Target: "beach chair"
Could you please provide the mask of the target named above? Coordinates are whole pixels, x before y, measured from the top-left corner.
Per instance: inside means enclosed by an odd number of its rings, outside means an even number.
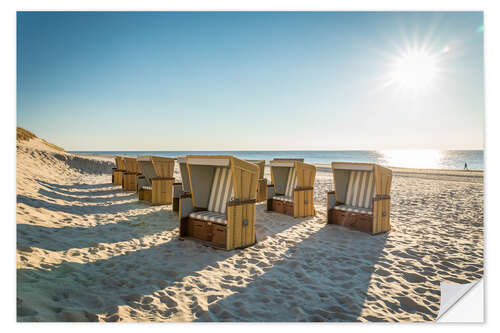
[[[332,169],[334,186],[335,191],[328,192],[327,197],[327,215],[329,224],[337,224],[350,227],[373,234],[389,231],[391,229],[390,222],[390,190],[392,179],[392,171],[389,169],[376,164],[339,162],[333,162],[331,165]]]
[[[258,182],[257,193],[256,201],[259,203],[260,202],[265,202],[267,199],[267,187],[268,185],[267,180],[264,176],[265,162],[265,160],[245,160],[247,161],[256,164],[259,168]]]
[[[277,212],[295,217],[303,217],[315,215],[314,200],[314,184],[316,172],[316,167],[310,164],[304,163],[302,159],[275,159],[270,161],[271,177],[272,184],[268,186],[268,191],[267,210]]]
[[[230,156],[186,156],[186,162],[190,183],[190,193],[183,194],[180,198],[179,211],[179,227],[180,237],[195,239],[209,246],[228,250],[250,246],[256,242],[255,228],[256,206],[256,196],[259,168],[255,164]]]
[[[174,185],[173,203],[172,210],[178,212],[179,210],[179,205],[180,197],[185,194],[190,194],[190,187],[189,176],[186,163],[186,156],[178,156],[177,161],[181,177],[181,182],[175,182]]]
[[[147,201],[154,205],[172,204],[174,176],[173,176],[175,160],[171,158],[152,156],[139,156],[137,159],[138,164],[142,172],[142,175],[138,176],[138,194],[139,200]]]
[[[125,166],[125,162],[122,156],[115,156],[115,161],[116,167],[112,169],[111,178],[111,182],[115,185],[119,185],[121,186],[123,182],[123,173],[127,171],[127,169]]]
[[[123,175],[122,187],[124,191],[132,191],[137,192],[137,175],[140,175],[141,173],[139,166],[135,157],[124,157],[124,159],[126,170]]]
[[[126,172],[126,169],[123,157],[119,156],[115,156],[115,161],[116,167],[112,169],[112,183],[115,185],[122,185],[123,175],[124,172]]]

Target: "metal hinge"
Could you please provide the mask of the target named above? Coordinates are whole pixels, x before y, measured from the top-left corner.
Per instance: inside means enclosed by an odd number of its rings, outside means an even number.
[[[242,224],[244,225],[242,226],[247,226],[248,224],[248,219],[243,219]]]

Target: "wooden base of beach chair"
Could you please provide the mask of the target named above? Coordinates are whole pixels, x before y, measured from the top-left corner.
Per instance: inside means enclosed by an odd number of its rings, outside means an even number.
[[[206,246],[218,249],[228,250],[245,248],[253,245],[257,242],[246,243],[233,248],[227,249],[227,226],[215,223],[190,218],[186,218],[181,220],[180,230],[181,228],[181,239],[187,239],[196,241]]]
[[[180,218],[179,229],[180,238],[187,238],[196,240],[201,242],[205,245],[226,250],[239,249],[254,245],[256,243],[255,226],[255,200],[250,200],[245,202],[241,201],[236,203],[228,203],[226,215],[228,219],[226,225],[213,222],[205,221],[189,217]]]
[[[313,190],[311,189],[304,190],[300,189],[296,189],[294,192],[294,197],[293,202],[289,201],[274,199],[268,199],[267,208],[269,211],[273,211],[294,217],[306,217],[315,215],[315,211],[313,199]]]
[[[125,172],[123,174],[123,190],[126,191],[132,191],[137,192],[137,173]]]
[[[286,201],[280,200],[275,200],[271,199],[271,210],[275,212],[287,215],[294,217],[294,206],[293,202]]]
[[[145,201],[151,203],[152,199],[152,190],[146,189],[141,188],[138,192],[138,199],[141,201]]]
[[[383,226],[382,221],[385,216],[379,216],[379,218],[374,218],[374,215],[354,212],[349,212],[341,210],[335,209],[328,209],[328,224],[335,224],[344,226],[349,227],[354,229],[372,234],[372,235],[380,233],[389,231],[391,229],[390,224],[384,225]]]
[[[141,188],[138,193],[139,200],[148,202],[154,205],[159,205],[172,204],[173,198],[172,188],[173,178],[154,178],[151,180],[152,184],[151,189]]]
[[[181,232],[181,237],[184,238],[196,240],[201,242],[205,245],[217,248],[226,249],[227,226],[191,218],[188,217],[181,220],[180,228]]]
[[[112,173],[112,183],[115,185],[122,185],[123,173],[123,171],[115,168],[113,168]]]
[[[259,202],[263,202],[267,200],[267,180],[265,179],[259,179],[258,183],[257,192],[257,196],[256,201]]]
[[[353,212],[349,212],[336,209],[330,209],[328,212],[328,223],[340,225],[352,228],[361,231],[372,233],[373,221],[373,216],[369,214],[357,213]]]
[[[313,193],[313,188],[299,188],[294,190],[293,194],[294,202],[293,200],[294,208],[294,217],[300,217],[315,216],[314,200]]]

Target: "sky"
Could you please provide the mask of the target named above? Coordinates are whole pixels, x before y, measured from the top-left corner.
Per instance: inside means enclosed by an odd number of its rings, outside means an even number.
[[[17,125],[32,131],[38,136],[71,151],[168,150],[340,150],[363,149],[484,149],[484,91],[483,12],[183,12],[17,12]]]

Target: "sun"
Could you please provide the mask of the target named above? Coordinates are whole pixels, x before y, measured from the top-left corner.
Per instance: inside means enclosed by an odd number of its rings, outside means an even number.
[[[402,90],[417,93],[426,91],[431,88],[436,78],[438,71],[438,57],[432,54],[428,51],[424,49],[415,49],[413,50],[409,50],[394,58],[393,62],[390,65],[388,76],[388,81],[387,85],[394,85]]]

